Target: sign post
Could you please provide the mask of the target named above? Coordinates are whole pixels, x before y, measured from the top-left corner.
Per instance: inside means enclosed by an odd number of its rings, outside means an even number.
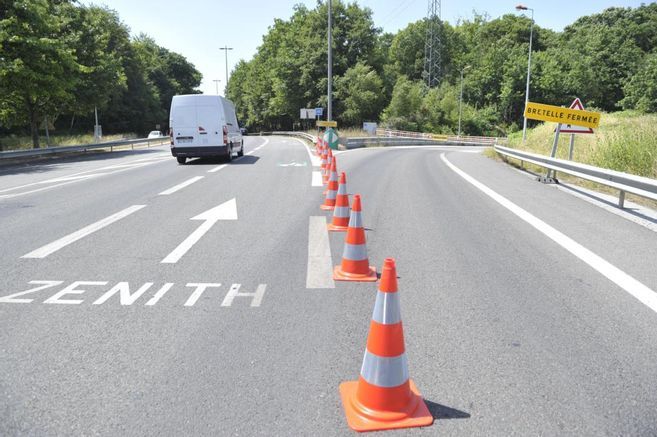
[[[571,133],[571,138],[569,155],[571,160],[574,143],[574,133],[593,133],[593,129],[599,126],[601,113],[585,111],[579,99],[575,99],[570,108],[564,108],[550,105],[528,102],[525,109],[525,116],[530,119],[552,122],[558,123],[555,132],[555,137],[551,153],[552,158],[556,157],[559,136],[561,132]],[[548,169],[546,176],[538,179],[542,182],[547,183],[552,183],[556,182],[555,173],[550,169]],[[565,124],[566,128],[562,128]]]

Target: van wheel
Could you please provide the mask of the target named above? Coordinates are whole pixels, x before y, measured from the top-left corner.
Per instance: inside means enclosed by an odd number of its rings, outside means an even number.
[[[244,145],[242,141],[241,146],[239,152],[237,154],[238,157],[240,157],[244,156]]]
[[[176,157],[178,164],[183,165],[186,163],[186,157],[181,156],[177,156],[179,157]]]
[[[227,162],[231,162],[232,160],[232,145],[229,145],[228,147],[228,151],[225,157],[225,159]]]

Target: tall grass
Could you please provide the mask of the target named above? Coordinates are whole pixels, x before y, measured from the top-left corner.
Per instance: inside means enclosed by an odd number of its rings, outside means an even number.
[[[642,176],[653,178],[657,178],[657,115],[651,114],[640,114],[635,112],[628,111],[602,115],[600,127],[591,135],[576,134],[573,157],[574,161]],[[509,143],[511,147],[547,155],[551,152],[554,136],[555,123],[546,123],[528,131],[527,142],[522,145],[522,132],[517,132],[509,136]],[[570,134],[561,134],[556,157],[567,159],[569,150]]]
[[[50,135],[50,147],[63,146],[69,146],[86,144],[90,144],[94,142],[94,138],[92,134],[80,134],[76,135]],[[32,140],[30,136],[21,136],[11,135],[9,136],[0,137],[0,148],[5,151],[9,150],[32,149]],[[137,138],[136,134],[131,133],[125,134],[104,135],[101,141],[105,142],[108,141]],[[41,147],[47,147],[45,136],[40,136],[40,143]]]

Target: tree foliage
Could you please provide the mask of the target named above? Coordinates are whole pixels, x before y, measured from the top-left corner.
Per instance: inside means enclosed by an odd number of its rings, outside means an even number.
[[[1,0],[0,5],[0,126],[2,130],[19,129],[29,126],[34,147],[40,147],[38,129],[46,118],[58,129],[75,128],[76,121],[88,130],[93,126],[93,111],[98,107],[104,131],[143,133],[154,128],[156,124],[166,125],[171,95],[194,92],[200,83],[200,73],[182,56],[160,47],[150,38],[141,36],[131,40],[129,30],[120,20],[116,12],[103,7],[79,5],[75,0]]]
[[[457,132],[460,89],[460,71],[464,69],[461,129],[466,134],[502,135],[522,127],[531,21],[527,16],[510,14],[492,20],[487,15],[474,13],[472,17],[453,24],[439,22],[442,41],[441,85],[432,90],[423,85],[424,49],[427,24],[425,19],[410,23],[395,34],[384,34],[375,26],[370,9],[337,0],[334,4],[334,117],[342,125],[357,126],[364,120],[379,120],[392,127],[448,133]],[[610,8],[601,13],[580,18],[561,32],[556,32],[533,25],[531,101],[565,106],[575,97],[580,97],[587,105],[610,111],[625,108],[653,111],[657,103],[654,93],[654,52],[657,45],[657,3],[653,3],[635,8]],[[252,127],[290,129],[297,118],[300,107],[326,106],[326,3],[320,0],[314,9],[298,6],[289,20],[275,20],[253,59],[239,63],[228,85],[228,94],[235,102],[241,117]]]

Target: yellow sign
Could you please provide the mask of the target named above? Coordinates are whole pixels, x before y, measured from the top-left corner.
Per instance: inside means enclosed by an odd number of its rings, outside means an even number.
[[[316,125],[319,127],[332,127],[336,128],[337,126],[337,122],[335,121],[326,121],[318,120]]]
[[[600,121],[600,113],[583,110],[577,110],[536,103],[528,102],[524,114],[526,118],[531,119],[565,124],[581,126],[592,128],[598,128]]]

